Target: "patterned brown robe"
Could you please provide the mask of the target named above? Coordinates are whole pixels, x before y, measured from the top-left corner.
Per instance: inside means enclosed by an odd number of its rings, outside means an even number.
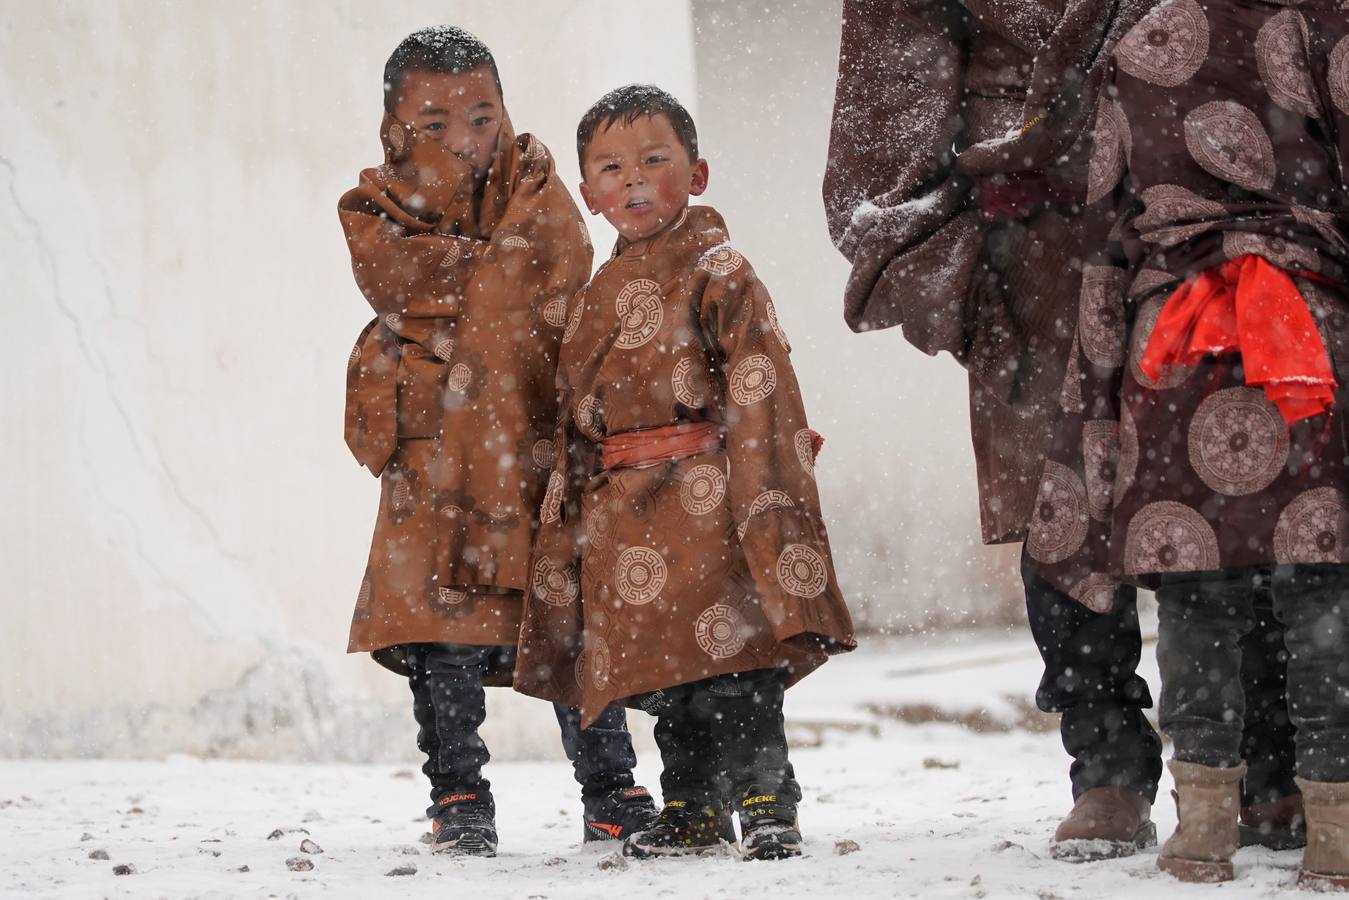
[[[518,691],[581,707],[587,724],[611,701],[726,673],[790,665],[793,682],[823,663],[827,655],[854,648],[853,626],[836,580],[814,480],[815,453],[787,344],[769,295],[741,254],[730,246],[721,216],[708,207],[693,207],[673,227],[652,239],[620,247],[571,305],[557,376],[561,406],[557,461],[544,502],[515,682]],[[725,428],[725,448],[647,467],[600,470],[597,442],[608,436],[689,421],[713,422]]]
[[[1100,100],[1088,195],[1109,222],[1108,251],[1085,270],[1075,352],[1061,398],[1064,413],[1042,481],[1027,548],[1043,575],[1092,609],[1108,609],[1118,578],[1152,587],[1158,574],[1275,564],[1349,562],[1349,512],[1344,417],[1349,371],[1349,298],[1343,287],[1349,253],[1349,17],[1341,0],[1277,4],[1240,0],[1202,5],[1196,0],[1172,0],[1151,11],[1117,46],[1110,89]],[[1245,254],[1256,254],[1291,272],[1316,273],[1330,283],[1295,278],[1313,314],[1340,384],[1332,414],[1298,422],[1290,431],[1262,391],[1245,385],[1239,356],[1207,357],[1198,367],[1174,369],[1153,385],[1137,366],[1164,303],[1182,279]]]
[[[480,195],[468,167],[435,142],[419,141],[408,127],[386,118],[383,133],[387,163],[362,173],[359,186],[342,197],[339,207],[358,285],[377,314],[353,349],[348,370],[346,437],[356,458],[382,479],[381,499],[367,571],[361,585],[351,628],[349,652],[373,650],[411,641],[513,646],[518,634],[535,517],[552,465],[556,416],[555,367],[568,301],[589,274],[592,255],[586,229],[545,148],[533,135],[516,136],[504,121],[495,162]]]

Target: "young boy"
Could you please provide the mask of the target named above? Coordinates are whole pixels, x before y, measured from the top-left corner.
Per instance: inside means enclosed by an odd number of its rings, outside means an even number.
[[[700,852],[735,840],[727,802],[739,810],[744,858],[763,859],[800,855],[796,808],[801,794],[788,758],[782,714],[783,690],[835,654],[855,647],[852,623],[835,578],[813,477],[820,437],[808,428],[782,330],[767,292],[740,253],[730,246],[722,219],[711,207],[688,207],[688,199],[705,191],[708,175],[690,115],[672,96],[652,86],[632,85],[607,94],[587,112],[577,131],[583,197],[592,214],[602,214],[621,234],[613,255],[571,303],[557,375],[561,405],[555,466],[544,502],[516,679],[517,690],[581,707],[585,725],[620,698],[656,715],[665,805],[656,824],[625,841],[624,852],[637,857]]]
[[[1084,270],[1077,345],[1063,392],[1064,415],[1045,469],[1027,547],[1043,578],[1089,607],[1109,602],[1116,580],[1153,588],[1159,603],[1160,725],[1173,742],[1179,826],[1158,857],[1159,867],[1185,881],[1230,881],[1239,838],[1242,732],[1248,708],[1240,677],[1249,660],[1242,640],[1255,626],[1259,599],[1271,600],[1287,648],[1287,710],[1296,731],[1296,767],[1305,810],[1306,846],[1300,882],[1349,889],[1349,680],[1344,637],[1349,628],[1349,449],[1344,424],[1349,318],[1346,162],[1349,158],[1349,20],[1336,0],[1311,0],[1292,8],[1255,0],[1175,0],[1152,9],[1120,42],[1097,116],[1087,198],[1111,224],[1105,254]]]
[[[353,616],[349,652],[371,651],[378,662],[409,678],[433,804],[430,810],[436,851],[493,856],[497,842],[492,795],[481,770],[489,755],[477,732],[485,716],[483,685],[510,684],[536,511],[550,466],[556,402],[553,380],[567,299],[589,274],[592,253],[579,212],[556,176],[548,150],[532,135],[515,135],[505,111],[494,58],[477,38],[457,28],[427,28],[405,39],[385,67],[384,165],[361,172],[360,185],[343,196],[338,206],[358,285],[377,314],[352,351],[348,373],[346,438],[356,458],[382,480],[382,495],[370,557]],[[620,838],[655,817],[654,803],[632,778],[633,755],[622,708],[603,711],[598,727],[580,731],[578,711],[557,707],[563,742],[583,791],[586,840]]]

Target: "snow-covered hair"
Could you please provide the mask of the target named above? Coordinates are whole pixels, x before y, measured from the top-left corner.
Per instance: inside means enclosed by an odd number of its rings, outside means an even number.
[[[406,37],[391,54],[384,69],[384,100],[386,110],[391,112],[399,94],[403,77],[408,71],[424,71],[449,74],[459,74],[484,66],[490,69],[500,93],[502,87],[494,58],[488,47],[476,36],[460,27],[441,25],[422,28]]]
[[[583,178],[586,152],[595,135],[620,120],[626,125],[631,125],[638,117],[664,115],[670,122],[676,135],[687,152],[692,163],[699,159],[696,127],[688,111],[674,96],[654,85],[646,84],[629,84],[610,91],[588,109],[580,121],[577,131],[577,152]]]

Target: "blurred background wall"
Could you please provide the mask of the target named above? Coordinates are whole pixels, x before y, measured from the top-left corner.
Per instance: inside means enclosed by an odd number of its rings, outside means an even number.
[[[861,623],[875,631],[1015,621],[1014,553],[979,546],[964,380],[952,360],[923,358],[892,331],[856,337],[841,323],[841,293],[848,268],[829,243],[820,200],[840,18],[836,2],[753,3],[712,0],[636,5],[607,0],[359,3],[346,0],[163,3],[154,0],[0,1],[0,304],[7,326],[0,391],[0,755],[159,755],[170,752],[306,759],[410,759],[413,730],[405,685],[364,658],[343,655],[349,617],[368,548],[378,485],[349,458],[341,436],[344,366],[351,341],[370,315],[353,283],[334,205],[362,167],[378,162],[382,64],[399,39],[422,24],[455,23],[473,30],[495,50],[515,127],[539,134],[575,183],[574,122],[603,91],[629,80],[658,82],[691,106],[714,177],[705,200],[725,213],[733,237],[775,295],[816,427],[829,437],[819,477],[841,575]],[[499,757],[554,755],[555,728],[547,708],[498,690],[485,736]],[[602,252],[614,233],[594,218],[591,229]]]

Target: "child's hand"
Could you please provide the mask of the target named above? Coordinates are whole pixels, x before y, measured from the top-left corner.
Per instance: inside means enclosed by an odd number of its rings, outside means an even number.
[[[472,168],[441,143],[424,138],[413,126],[386,113],[381,126],[381,137],[385,153],[386,164],[383,168],[386,189],[404,210],[429,223],[436,224],[452,210],[456,210],[456,218],[464,216],[459,207],[471,204],[474,185]]]

